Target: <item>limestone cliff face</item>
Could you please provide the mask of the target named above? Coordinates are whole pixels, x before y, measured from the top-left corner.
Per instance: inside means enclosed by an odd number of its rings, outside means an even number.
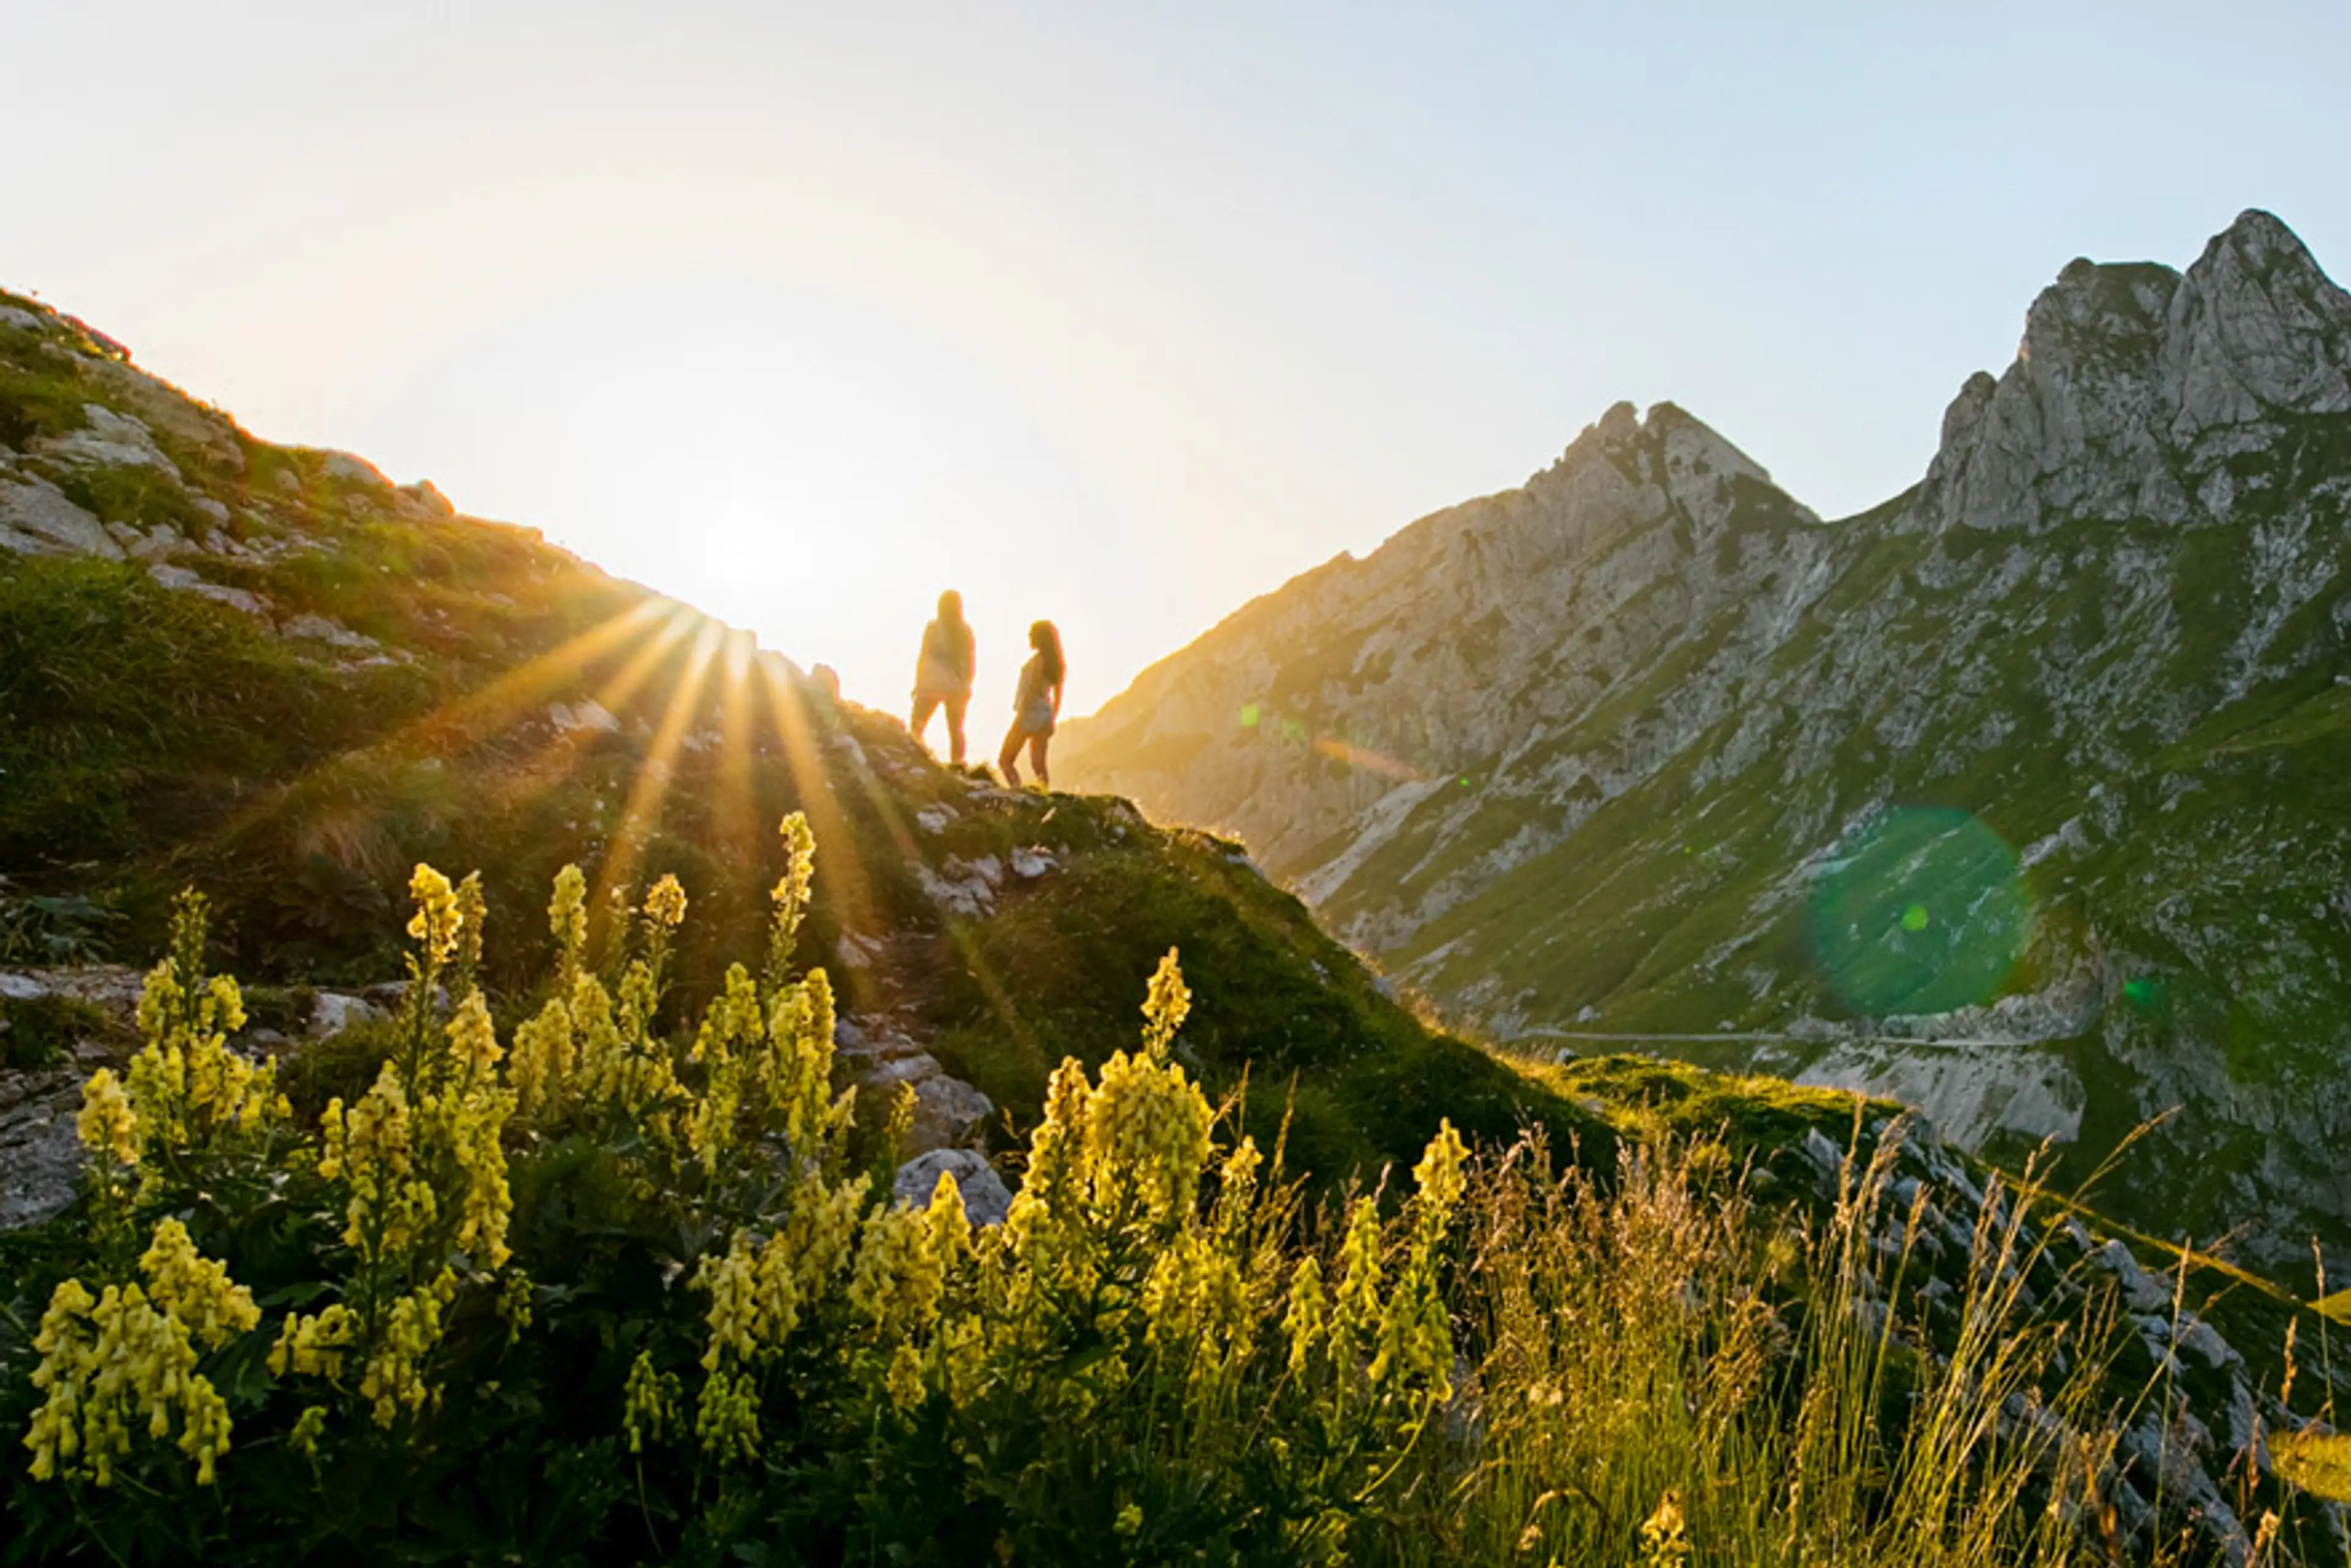
[[[1640,422],[1620,406],[1524,487],[1423,519],[1360,562],[1343,558],[1246,608],[1071,733],[1067,768],[1083,787],[1124,789],[1157,815],[1231,829],[1346,936],[1447,1006],[1504,1037],[1612,1031],[1718,1036],[1656,1046],[1708,1061],[1907,1094],[1975,1144],[2055,1135],[2100,1152],[2147,1114],[2183,1107],[2119,1192],[2145,1221],[2206,1235],[2241,1224],[2276,1258],[2319,1234],[2351,1246],[2351,1186],[2337,1153],[2351,1132],[2351,819],[2342,810],[2351,733],[2351,302],[2275,217],[2245,213],[2188,268],[2073,262],[2032,305],[2014,362],[1960,387],[1922,484],[1865,515],[1822,524],[1721,438],[1667,404]],[[1876,959],[1928,964],[1996,945],[1997,897],[1886,934],[1822,925],[1824,891],[1896,811],[1989,828],[2029,906],[2019,954],[1952,1012],[1890,1002],[1837,971],[1837,941],[1879,941]]]

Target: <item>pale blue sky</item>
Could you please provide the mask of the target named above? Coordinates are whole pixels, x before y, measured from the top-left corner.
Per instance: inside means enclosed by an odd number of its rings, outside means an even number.
[[[2030,298],[2074,255],[2185,263],[2243,206],[2274,209],[2339,273],[2351,271],[2351,5],[1099,5],[142,4],[10,0],[0,11],[0,96],[15,134],[0,191],[0,285],[36,291],[128,341],[143,362],[273,438],[345,447],[747,625],[803,663],[834,663],[855,697],[900,706],[920,623],[940,586],[963,587],[983,641],[979,730],[995,738],[1029,619],[1061,622],[1081,711],[1259,591],[1447,503],[1521,482],[1615,399],[1681,402],[1828,516],[1861,509],[1917,479],[1960,380],[2009,361]]]

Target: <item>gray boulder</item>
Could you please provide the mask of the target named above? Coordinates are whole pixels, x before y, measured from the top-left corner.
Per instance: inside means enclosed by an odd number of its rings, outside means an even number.
[[[942,1173],[950,1175],[956,1182],[972,1224],[983,1227],[1001,1223],[1008,1214],[1012,1194],[982,1154],[968,1149],[939,1149],[919,1155],[901,1165],[893,1184],[893,1200],[904,1207],[927,1206]]]

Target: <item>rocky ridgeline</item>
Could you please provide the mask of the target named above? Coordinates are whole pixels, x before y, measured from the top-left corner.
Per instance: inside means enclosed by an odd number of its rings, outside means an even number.
[[[1961,386],[1923,483],[1864,515],[1823,523],[1722,438],[1672,405],[1614,408],[1525,486],[1421,519],[1362,560],[1343,557],[1244,608],[1068,734],[1065,768],[1086,786],[1127,792],[1156,818],[1231,831],[1347,937],[1453,1013],[1503,1039],[1551,1032],[1745,1038],[1628,1044],[1913,1100],[1972,1147],[2066,1139],[2094,1160],[2142,1119],[2180,1109],[2110,1194],[2147,1226],[2201,1235],[2242,1229],[2256,1259],[2306,1261],[2312,1236],[2351,1249],[2351,1192],[2338,1154],[2351,1124],[2351,826],[2334,807],[2351,738],[2351,302],[2275,217],[2246,213],[2186,269],[2074,261],[2032,305],[2014,362]],[[1962,812],[1997,832],[2031,901],[2030,937],[2007,977],[1930,1006],[1855,985],[1823,958],[1815,911],[1868,826],[1900,807]],[[1991,941],[1984,909],[1921,906],[1921,932],[1848,934],[1890,959]]]
[[[347,514],[431,521],[454,517],[454,507],[428,480],[397,486],[365,460],[340,452],[299,452],[255,486],[247,456],[253,444],[228,417],[131,364],[126,350],[69,316],[26,301],[0,304],[0,358],[17,372],[6,392],[37,391],[37,399],[0,424],[0,550],[23,555],[77,556],[139,564],[157,584],[227,605],[285,637],[346,662],[390,662],[404,656],[329,616],[281,609],[242,581],[296,554],[332,548],[315,525],[322,501]]]

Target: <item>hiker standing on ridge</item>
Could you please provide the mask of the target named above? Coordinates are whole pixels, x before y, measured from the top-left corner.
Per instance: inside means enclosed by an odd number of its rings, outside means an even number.
[[[965,718],[974,683],[976,639],[964,616],[960,593],[950,589],[939,596],[936,617],[925,629],[915,677],[910,728],[918,744],[925,744],[925,733],[933,713],[945,706],[953,766],[962,767],[966,755]]]
[[[1016,759],[1024,742],[1040,783],[1050,789],[1047,752],[1063,695],[1065,663],[1057,628],[1049,620],[1033,622],[1028,638],[1033,653],[1021,670],[1015,706],[1016,715],[998,759],[1008,784],[1017,789],[1022,784]]]

